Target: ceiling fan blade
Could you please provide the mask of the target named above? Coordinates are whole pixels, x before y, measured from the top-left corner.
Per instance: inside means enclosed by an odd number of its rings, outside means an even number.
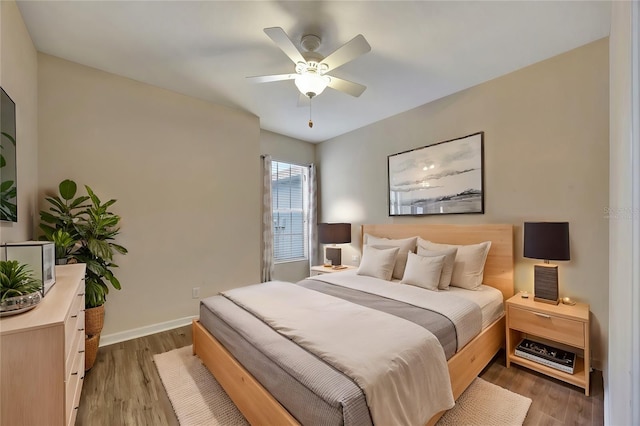
[[[363,36],[359,34],[351,40],[326,57],[322,62],[323,63],[328,65],[329,71],[333,70],[358,57],[370,51],[371,47]]]
[[[346,80],[338,78],[331,76],[331,80],[328,85],[330,88],[347,93],[348,94],[355,97],[359,97],[366,89],[366,86]]]
[[[306,63],[305,59],[285,32],[282,28],[278,27],[272,27],[268,28],[265,28],[264,31],[276,44],[296,65],[299,61],[300,62]]]
[[[245,77],[255,83],[262,83],[278,81],[289,80],[296,79],[294,78],[298,75],[294,73],[295,74],[291,74],[269,75],[261,76]]]

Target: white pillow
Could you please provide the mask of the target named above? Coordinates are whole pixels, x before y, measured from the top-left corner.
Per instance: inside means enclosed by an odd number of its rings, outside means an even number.
[[[482,283],[485,263],[491,245],[490,241],[469,245],[455,245],[435,243],[419,238],[418,245],[429,250],[437,251],[453,248],[457,248],[454,266],[450,285],[467,289],[472,290],[478,289]]]
[[[430,250],[418,245],[417,254],[426,257],[432,257],[443,256],[445,257],[439,282],[438,289],[443,290],[447,290],[449,287],[451,282],[455,259],[458,249],[454,247],[449,249],[437,251]]]
[[[404,275],[401,284],[408,284],[434,291],[438,291],[438,287],[443,267],[445,260],[445,256],[423,257],[413,253],[409,253]]]
[[[399,248],[397,247],[381,249],[371,246],[364,246],[362,258],[360,265],[357,271],[357,275],[364,275],[378,278],[389,281],[391,279],[397,254],[398,254]]]
[[[416,247],[417,237],[412,237],[404,239],[389,239],[376,237],[365,233],[363,240],[364,245],[369,245],[378,248],[383,248],[398,247],[399,249],[393,272],[392,277],[398,279],[402,279],[403,277],[407,261],[407,256],[409,252],[415,252]]]

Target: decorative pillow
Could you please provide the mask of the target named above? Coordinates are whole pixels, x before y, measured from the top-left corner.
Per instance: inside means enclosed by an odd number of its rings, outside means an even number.
[[[402,279],[403,277],[407,261],[407,256],[409,252],[415,252],[416,247],[417,237],[413,237],[404,239],[393,239],[381,238],[366,234],[365,234],[363,239],[364,245],[369,245],[378,248],[383,248],[398,247],[399,249],[393,272],[392,277],[398,279]]]
[[[364,275],[378,278],[389,281],[391,279],[397,254],[398,254],[399,248],[397,247],[385,249],[381,249],[371,246],[365,246],[363,248],[363,253],[360,265],[357,271],[357,275]]]
[[[417,255],[413,253],[409,253],[407,262],[403,278],[400,284],[408,284],[434,291],[438,291],[438,287],[446,255],[441,256],[425,257]]]
[[[490,241],[469,245],[456,245],[435,243],[419,238],[418,245],[429,250],[436,251],[457,248],[451,281],[450,285],[467,289],[474,290],[478,288],[482,283],[485,263],[491,245]]]
[[[430,250],[418,245],[417,254],[424,257],[432,257],[443,256],[445,257],[439,282],[438,289],[443,290],[447,290],[450,285],[456,256],[458,249],[454,247],[449,249],[437,251]]]

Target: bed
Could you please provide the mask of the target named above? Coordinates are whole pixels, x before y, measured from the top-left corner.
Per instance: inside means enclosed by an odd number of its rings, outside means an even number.
[[[251,315],[247,316],[247,323],[240,326],[235,330],[223,320],[212,318],[205,311],[201,311],[201,319],[193,323],[194,354],[200,357],[203,362],[225,389],[239,409],[252,424],[286,424],[313,423],[309,418],[293,415],[284,407],[292,404],[270,381],[284,381],[277,368],[264,373],[269,369],[247,357],[252,345],[234,343],[227,335],[235,333],[256,333],[269,347],[270,337],[260,337],[267,334],[255,330],[250,320]],[[430,225],[389,224],[385,225],[363,225],[361,236],[366,234],[395,239],[418,236],[433,242],[464,245],[491,241],[491,246],[485,263],[483,284],[498,290],[503,300],[513,295],[513,230],[511,225]],[[500,313],[497,318],[492,320],[481,332],[446,360],[453,398],[457,399],[504,343],[504,314]],[[352,418],[344,423],[367,424],[372,420],[360,420],[362,404],[354,398],[353,407],[349,413]],[[304,387],[284,393],[298,396],[304,400]],[[434,424],[444,412],[434,414],[427,424]],[[205,328],[204,324],[217,333],[217,339]],[[223,315],[225,308],[224,301],[219,301]],[[330,368],[320,376],[330,376]],[[260,383],[269,383],[266,388]],[[271,393],[267,388],[274,389]]]

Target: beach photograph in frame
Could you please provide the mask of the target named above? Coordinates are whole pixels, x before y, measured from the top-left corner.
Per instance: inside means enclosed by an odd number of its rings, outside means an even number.
[[[483,152],[484,132],[479,132],[467,136],[422,147],[388,156],[389,216],[410,216],[448,214],[484,213],[484,194],[483,187],[484,175]]]

